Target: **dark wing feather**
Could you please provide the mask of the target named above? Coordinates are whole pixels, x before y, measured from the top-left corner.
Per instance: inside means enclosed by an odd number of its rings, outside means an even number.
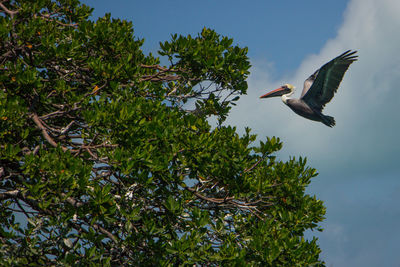
[[[324,65],[305,81],[312,82],[311,86],[307,91],[304,87],[301,99],[309,105],[315,109],[322,111],[325,105],[332,99],[338,88],[340,83],[342,80],[345,73],[349,67],[352,62],[356,61],[358,56],[354,55],[357,51],[348,50],[339,56]]]

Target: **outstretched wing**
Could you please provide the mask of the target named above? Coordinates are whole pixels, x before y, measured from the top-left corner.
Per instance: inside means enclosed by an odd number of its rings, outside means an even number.
[[[325,105],[332,99],[338,88],[340,83],[342,80],[345,73],[349,67],[352,62],[356,61],[358,56],[354,55],[357,51],[348,50],[339,56],[324,65],[307,79],[304,84],[304,87],[301,98],[304,101],[313,108],[321,112]]]
[[[301,95],[300,99],[301,98],[303,98],[303,97],[308,91],[314,82],[316,77],[317,77],[318,73],[320,69],[317,70],[310,76],[304,81],[303,89]]]

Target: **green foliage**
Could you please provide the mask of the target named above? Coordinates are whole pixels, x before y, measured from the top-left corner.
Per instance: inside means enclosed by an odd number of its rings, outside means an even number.
[[[304,193],[305,189],[316,174],[315,170],[306,166],[306,160],[293,158],[286,162],[278,161],[274,155],[283,146],[278,138],[273,137],[254,145],[256,137],[248,128],[243,136],[238,135],[235,128],[223,125],[231,107],[247,89],[246,81],[250,67],[246,48],[235,47],[232,40],[206,28],[196,37],[172,35],[171,41],[160,43],[159,54],[169,60],[169,66],[161,66],[159,58],[141,53],[142,40],[135,38],[131,22],[112,18],[109,14],[95,22],[89,19],[92,9],[73,0],[41,0],[33,2],[17,1],[3,1],[0,19],[0,182],[0,260],[6,265],[129,266],[218,265],[291,266],[322,265],[316,240],[306,240],[302,237],[307,229],[321,230],[318,226],[326,212],[322,202]],[[215,117],[218,124],[214,129],[207,123],[209,117]]]

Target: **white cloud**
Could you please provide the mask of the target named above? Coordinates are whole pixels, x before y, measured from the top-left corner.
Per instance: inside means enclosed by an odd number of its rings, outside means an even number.
[[[262,138],[273,135],[281,137],[284,142],[283,158],[290,154],[306,156],[321,170],[337,172],[338,169],[350,169],[356,166],[374,169],[396,167],[395,160],[386,160],[400,151],[397,134],[400,129],[399,109],[400,91],[397,84],[400,79],[400,57],[399,53],[400,41],[400,0],[353,0],[349,4],[344,15],[344,20],[335,38],[328,41],[319,53],[307,56],[293,76],[277,80],[270,79],[270,70],[256,61],[252,67],[248,95],[242,98],[234,109],[227,123],[237,125],[239,129],[248,126]],[[259,99],[260,95],[287,82],[294,84],[297,88],[295,95],[299,98],[304,80],[319,67],[334,57],[349,49],[359,50],[359,60],[351,65],[336,95],[326,107],[323,113],[335,117],[337,125],[332,129],[320,123],[307,120],[295,114],[278,99]]]
[[[254,61],[249,80],[248,96],[243,97],[233,111],[228,123],[238,126],[238,130],[248,125],[261,138],[274,135],[281,137],[284,143],[284,150],[278,155],[284,160],[290,155],[308,157],[310,165],[317,168],[321,175],[311,186],[311,192],[318,193],[328,207],[327,219],[324,224],[325,231],[318,235],[323,252],[322,257],[327,263],[339,266],[393,266],[398,256],[395,251],[398,229],[398,207],[398,182],[396,186],[398,171],[398,156],[400,152],[399,134],[400,130],[400,35],[400,0],[351,0],[346,9],[343,22],[338,31],[336,37],[328,41],[317,54],[307,55],[292,77],[283,77],[279,80],[271,79],[270,70]],[[295,114],[278,99],[259,99],[260,95],[285,83],[291,83],[297,86],[297,98],[301,93],[303,81],[314,71],[328,61],[348,49],[355,49],[359,51],[359,60],[350,66],[336,95],[326,107],[323,113],[335,117],[337,125],[332,129],[320,123],[307,120]],[[396,191],[395,195],[384,197],[391,189]],[[378,188],[382,194],[375,194]],[[273,66],[273,62],[266,65]],[[384,204],[384,208],[378,206]]]

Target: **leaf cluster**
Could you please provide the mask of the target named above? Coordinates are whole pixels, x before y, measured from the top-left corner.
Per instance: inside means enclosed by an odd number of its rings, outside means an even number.
[[[246,90],[250,64],[247,55],[247,49],[233,45],[233,40],[205,27],[197,37],[172,35],[171,40],[160,43],[159,55],[169,60],[169,65],[162,66],[158,57],[143,54],[141,48],[143,41],[135,37],[132,22],[112,18],[108,14],[94,22],[89,19],[92,9],[74,0],[39,0],[32,3],[24,1],[2,1],[0,7],[0,187],[0,260],[9,265],[66,265],[70,266],[127,265],[139,266],[208,265],[300,266],[324,264],[319,258],[320,250],[315,239],[306,241],[303,237],[306,230],[320,230],[318,223],[322,221],[325,209],[321,201],[304,193],[305,189],[316,174],[315,170],[306,166],[306,160],[292,158],[287,162],[276,160],[275,153],[283,147],[279,138],[271,137],[255,145],[256,136],[247,129],[244,135],[238,135],[235,127],[222,125],[230,109]],[[211,127],[208,121],[211,115],[217,117],[218,127]]]

